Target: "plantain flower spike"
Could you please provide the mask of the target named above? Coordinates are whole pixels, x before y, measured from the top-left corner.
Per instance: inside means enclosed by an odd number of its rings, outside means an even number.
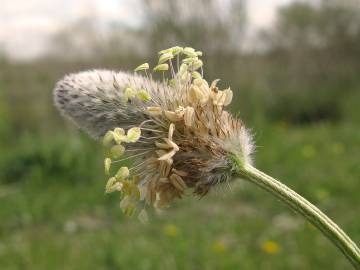
[[[110,176],[105,189],[106,193],[119,192],[121,196],[120,207],[125,214],[130,216],[136,213],[143,223],[149,219],[145,211],[145,205],[161,208],[168,207],[175,199],[179,199],[192,192],[199,196],[204,196],[216,186],[240,177],[254,183],[279,198],[295,211],[301,214],[328,236],[343,252],[355,266],[359,266],[360,254],[355,244],[329,219],[313,205],[275,179],[259,171],[252,166],[252,156],[254,148],[252,136],[241,120],[229,113],[225,108],[232,102],[233,92],[228,88],[223,90],[218,88],[216,79],[210,83],[204,77],[203,70],[202,53],[190,47],[181,48],[177,46],[159,52],[159,65],[154,67],[152,77],[146,72],[140,74],[105,70],[93,70],[67,75],[55,85],[54,96],[55,104],[62,114],[67,117],[94,138],[103,140],[103,144],[108,150],[104,161],[105,171]],[[149,69],[149,64],[145,63],[137,67],[134,71],[145,71]],[[158,81],[151,79],[157,76],[157,71],[163,72],[163,78]],[[130,161],[131,166],[124,168],[124,160]]]

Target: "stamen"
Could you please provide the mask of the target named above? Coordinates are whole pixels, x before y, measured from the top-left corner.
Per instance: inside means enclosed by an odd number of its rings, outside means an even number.
[[[141,128],[141,130],[149,131],[157,133],[163,133],[163,131],[156,130],[147,128]]]
[[[140,167],[147,162],[146,160],[136,165],[131,167],[129,170],[130,171],[136,170],[136,169]]]
[[[130,156],[128,156],[122,159],[113,161],[110,163],[118,163],[132,158],[147,154],[148,153],[152,151],[150,150],[137,154]]]

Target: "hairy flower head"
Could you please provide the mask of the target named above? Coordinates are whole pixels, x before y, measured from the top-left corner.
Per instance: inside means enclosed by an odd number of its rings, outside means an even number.
[[[118,72],[103,70],[94,70],[69,75],[57,83],[54,95],[56,105],[62,113],[95,138],[102,138],[104,145],[109,151],[104,163],[106,173],[113,173],[106,185],[106,192],[120,191],[122,198],[120,206],[126,214],[131,215],[135,212],[141,201],[159,208],[167,206],[176,198],[181,198],[188,189],[201,196],[205,195],[213,186],[231,180],[235,166],[233,157],[244,164],[251,162],[250,156],[253,148],[250,135],[241,121],[224,109],[232,101],[233,93],[229,88],[222,90],[217,87],[218,79],[210,83],[203,78],[203,62],[199,57],[203,54],[191,48],[174,47],[159,52],[159,64],[151,69],[148,63],[138,66],[133,73]],[[131,168],[116,166],[127,159],[131,161]],[[151,77],[159,73],[163,80],[157,81]],[[148,218],[142,210],[139,215],[142,220]],[[149,74],[148,70],[153,70],[153,74]]]

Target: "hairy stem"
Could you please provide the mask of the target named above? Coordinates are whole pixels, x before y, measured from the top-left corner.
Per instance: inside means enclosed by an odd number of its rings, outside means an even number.
[[[334,243],[337,247],[346,257],[356,269],[360,269],[360,250],[356,245],[343,230],[322,212],[318,208],[291,189],[277,180],[269,176],[248,164],[243,165],[240,161],[236,161],[238,166],[237,171],[240,176],[264,189],[278,198],[296,212],[300,214],[321,231],[328,239]]]

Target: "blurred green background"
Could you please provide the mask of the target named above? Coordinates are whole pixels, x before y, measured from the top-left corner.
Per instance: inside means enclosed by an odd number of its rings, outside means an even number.
[[[0,269],[350,269],[349,263],[318,231],[271,196],[250,184],[241,181],[217,188],[212,194],[202,199],[190,197],[177,202],[169,209],[160,214],[151,211],[150,224],[142,225],[137,219],[124,217],[119,208],[118,194],[104,195],[103,155],[101,147],[61,117],[53,106],[52,92],[55,82],[67,73],[94,68],[103,68],[129,70],[149,59],[153,62],[157,60],[157,51],[174,45],[191,46],[204,52],[205,76],[208,80],[221,78],[221,88],[230,85],[236,96],[229,110],[236,112],[254,132],[257,148],[255,157],[257,167],[273,176],[277,177],[311,201],[336,221],[356,242],[360,244],[360,168],[359,163],[360,141],[360,8],[358,1],[289,1],[277,9],[274,24],[255,33],[249,43],[248,33],[251,27],[245,1],[227,0],[140,1],[142,15],[139,25],[112,24],[108,35],[101,35],[95,19],[80,19],[53,36],[47,54],[27,61],[14,60],[5,53],[0,56]],[[23,50],[28,48],[25,40]]]

